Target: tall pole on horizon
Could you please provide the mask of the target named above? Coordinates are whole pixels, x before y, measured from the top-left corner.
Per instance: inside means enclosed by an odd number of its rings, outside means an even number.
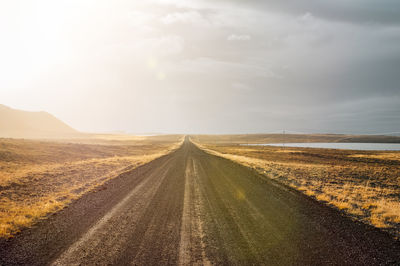
[[[285,130],[283,130],[283,137],[282,135],[283,139],[282,137],[283,151],[285,147],[285,142],[284,144],[285,138]]]

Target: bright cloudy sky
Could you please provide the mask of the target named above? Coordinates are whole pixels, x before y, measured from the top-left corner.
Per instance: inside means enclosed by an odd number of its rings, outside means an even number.
[[[213,0],[80,1],[25,1],[5,0],[0,2],[0,103],[19,109],[48,111],[77,129],[84,131],[107,131],[122,130],[127,132],[236,133],[269,132],[283,129],[304,132],[377,133],[400,131],[400,0],[295,0],[249,0],[245,1]]]

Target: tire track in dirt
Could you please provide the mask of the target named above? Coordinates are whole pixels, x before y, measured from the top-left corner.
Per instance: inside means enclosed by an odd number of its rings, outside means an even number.
[[[180,232],[183,208],[184,194],[184,185],[185,159],[188,151],[187,146],[183,146],[177,153],[164,171],[166,171],[165,177],[148,205],[146,209],[142,210],[142,214],[136,225],[126,234],[129,234],[129,239],[114,265],[124,265],[128,264],[137,265],[177,264],[179,257]]]
[[[198,177],[196,172],[193,158],[189,155],[186,161],[185,180],[185,186],[184,203],[182,219],[180,248],[179,253],[179,265],[211,265],[205,253],[205,245],[203,239],[204,235],[202,222],[202,203],[199,188]]]
[[[67,249],[52,265],[71,265],[94,264],[113,264],[115,258],[118,257],[119,253],[125,246],[128,241],[127,237],[130,230],[136,226],[137,221],[140,217],[141,210],[146,209],[151,200],[164,178],[166,173],[161,171],[154,171],[150,176],[145,179],[138,185],[121,201],[109,212],[102,218],[91,228],[76,242]],[[168,160],[162,165],[160,169],[164,169],[172,160]]]

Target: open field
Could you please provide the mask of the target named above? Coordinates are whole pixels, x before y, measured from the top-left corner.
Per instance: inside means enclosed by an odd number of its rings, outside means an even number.
[[[200,146],[213,154],[227,158],[255,169],[264,175],[296,189],[316,199],[342,211],[352,218],[388,231],[396,237],[400,237],[400,152],[388,151],[358,151],[308,148],[288,148],[265,146],[242,146],[235,144],[218,144],[218,137],[215,142],[211,136],[205,137],[191,137]]]
[[[10,237],[22,228],[30,226],[50,213],[61,209],[90,190],[101,189],[101,185],[108,180],[113,178],[124,172],[135,168],[167,153],[179,147],[183,137],[178,135],[146,137],[100,135],[90,138],[59,141],[58,142],[10,139],[0,139],[0,237]]]
[[[92,193],[87,193],[64,209],[8,240],[0,238],[0,265],[6,265],[396,265],[400,260],[400,242],[392,238],[389,234],[369,225],[353,221],[338,211],[264,176],[249,168],[226,159],[206,153],[187,139],[179,149],[140,167],[125,173],[103,184],[103,189]]]

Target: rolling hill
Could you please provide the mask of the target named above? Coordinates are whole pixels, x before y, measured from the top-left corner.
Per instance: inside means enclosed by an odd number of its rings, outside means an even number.
[[[66,138],[79,136],[81,133],[77,131],[47,112],[32,112],[14,109],[0,104],[0,137],[5,138]]]

